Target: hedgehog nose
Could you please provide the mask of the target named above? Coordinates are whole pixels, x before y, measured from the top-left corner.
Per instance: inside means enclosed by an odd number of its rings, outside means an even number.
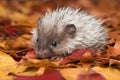
[[[47,49],[43,50],[44,49],[40,49],[40,53],[42,54],[46,54],[48,52]]]
[[[52,56],[52,53],[47,49],[43,49],[45,50],[41,49],[39,51],[39,58],[48,58]]]

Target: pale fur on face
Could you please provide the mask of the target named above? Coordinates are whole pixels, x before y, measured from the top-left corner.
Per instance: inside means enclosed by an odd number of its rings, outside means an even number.
[[[58,45],[54,48],[52,48],[52,50],[55,54],[59,55],[68,53],[72,53],[74,50],[81,49],[85,49],[89,48],[98,49],[99,47],[107,42],[107,34],[106,30],[102,25],[102,21],[97,19],[93,16],[89,15],[88,13],[84,11],[80,11],[80,9],[76,9],[75,11],[74,9],[67,7],[69,8],[59,8],[54,11],[50,13],[46,13],[44,17],[41,19],[42,21],[40,24],[39,28],[45,33],[46,33],[46,34],[40,33],[46,36],[48,32],[49,34],[49,31],[53,31],[53,29],[56,29],[55,33],[57,33],[59,35],[63,34],[61,32],[63,31],[65,26],[69,24],[74,24],[77,30],[75,35],[74,38],[64,37],[60,37],[58,38],[63,38]],[[33,35],[32,40],[35,47],[37,45],[35,45],[37,38],[40,38],[40,36],[38,36],[37,29],[36,27],[33,31]],[[57,38],[59,37],[53,37],[53,40]],[[38,43],[39,45],[41,44],[39,43]],[[48,39],[50,38],[45,38]]]

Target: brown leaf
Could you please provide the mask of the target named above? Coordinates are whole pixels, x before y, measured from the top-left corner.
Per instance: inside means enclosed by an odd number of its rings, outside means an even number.
[[[108,56],[112,56],[115,57],[120,55],[120,41],[116,41],[114,47],[108,46]]]
[[[93,56],[90,52],[86,52],[80,59],[80,62],[91,62],[95,61],[96,57]]]
[[[112,66],[116,68],[120,69],[120,60],[110,59],[109,62],[109,66]]]
[[[37,68],[44,67],[58,67],[53,63],[52,63],[47,59],[40,60],[36,59],[25,58],[21,60],[20,64],[23,64],[29,67],[33,67]]]

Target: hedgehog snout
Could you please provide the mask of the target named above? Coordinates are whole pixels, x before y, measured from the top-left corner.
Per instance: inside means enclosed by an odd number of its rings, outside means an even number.
[[[54,54],[47,49],[41,49],[37,52],[36,53],[38,57],[39,58],[43,59],[44,58],[49,58],[53,56]]]

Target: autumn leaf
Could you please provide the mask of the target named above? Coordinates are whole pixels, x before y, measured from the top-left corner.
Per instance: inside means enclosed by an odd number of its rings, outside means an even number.
[[[36,59],[24,58],[26,59],[22,59],[20,63],[25,65],[29,67],[34,67],[38,68],[43,67],[58,67],[53,63],[51,62],[47,59],[40,60]]]
[[[112,66],[119,69],[120,67],[120,60],[112,59],[110,59],[109,62],[109,66]]]
[[[0,79],[4,80],[8,79],[9,80],[13,80],[13,75],[9,75],[12,73],[13,74],[17,74],[24,71],[26,68],[26,67],[21,65],[19,66],[18,67],[18,63],[10,56],[5,53],[1,52],[0,53],[0,66],[1,64],[0,69]]]
[[[16,69],[17,64],[18,63],[11,58],[13,57],[11,57],[5,53],[4,53],[0,51],[0,66],[1,64],[0,69],[0,79],[5,80],[5,79],[12,80],[14,78],[8,74],[13,70]]]
[[[108,55],[111,56],[119,56],[120,55],[119,51],[120,53],[120,41],[116,41],[114,46],[113,47],[109,46],[108,47]]]
[[[58,71],[55,71],[48,74],[46,74],[39,76],[19,76],[14,79],[15,80],[65,80]]]
[[[119,0],[111,0],[113,1],[107,0],[28,0],[30,1],[22,0],[0,0],[0,80],[39,80],[37,79],[44,80],[96,80],[120,80],[119,73],[120,75],[120,70],[119,72],[120,66],[120,27],[120,9],[119,4],[120,4]],[[36,25],[36,22],[39,17],[42,18],[45,14],[45,12],[50,12],[57,8],[60,7],[67,7],[80,8],[81,10],[85,10],[86,12],[91,14],[97,18],[103,20],[104,22],[103,24],[105,28],[107,28],[109,38],[110,38],[114,39],[107,43],[106,45],[108,49],[107,50],[98,52],[91,49],[83,50],[77,50],[70,55],[71,56],[67,56],[62,60],[56,61],[52,61],[48,59],[37,59],[35,52],[32,47],[31,38],[31,33],[30,33]]]
[[[102,75],[107,79],[105,80],[120,80],[119,73],[120,75],[120,71],[116,69],[112,68],[103,68],[99,67],[96,67],[92,68],[93,70]],[[111,74],[111,72],[112,72],[112,73]]]
[[[61,69],[60,72],[65,79],[68,80],[76,80],[78,75],[80,74],[80,72],[89,70],[88,69],[88,67],[79,67],[77,68],[69,68]]]
[[[82,79],[87,80],[106,80],[101,74],[94,72],[96,71],[90,70],[86,72],[82,72],[78,75],[77,80],[84,80]]]
[[[1,11],[0,15],[4,17],[7,16],[7,15],[9,11],[9,10],[5,8],[5,7],[0,4],[0,13]]]
[[[63,65],[69,63],[80,61],[80,59],[83,60],[81,58],[88,54],[89,55],[95,54],[94,50],[93,49],[89,49],[87,50],[78,50],[72,53],[73,54],[69,56],[64,59],[63,60],[60,64]],[[88,59],[90,57],[85,58]]]
[[[23,35],[17,38],[18,39],[11,40],[7,40],[5,44],[5,47],[3,47],[7,50],[16,49],[24,48],[31,47],[31,45],[32,45],[30,40],[31,36],[26,34],[27,35]]]
[[[37,58],[37,54],[36,56],[35,51],[30,51],[26,53],[25,57],[28,58]]]

